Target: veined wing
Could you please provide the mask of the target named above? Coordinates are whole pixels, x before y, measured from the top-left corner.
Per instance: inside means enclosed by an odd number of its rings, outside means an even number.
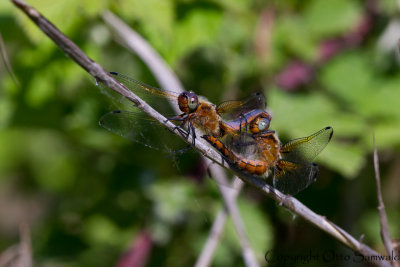
[[[283,146],[280,151],[283,159],[287,161],[294,162],[310,162],[324,149],[331,139],[333,134],[333,127],[327,127],[307,137],[292,140]]]
[[[132,141],[153,149],[163,151],[170,152],[182,145],[184,143],[171,133],[165,134],[169,131],[158,122],[152,119],[143,112],[139,111],[122,111],[118,110],[107,113],[100,118],[99,125],[108,130]]]
[[[305,163],[296,163],[283,160],[279,160],[277,164],[274,169],[273,186],[285,194],[294,195],[306,188],[313,182],[315,181],[318,174],[318,165],[314,163],[309,162]]]
[[[173,133],[166,133],[170,131],[157,121],[151,119],[143,112],[138,110],[133,112],[129,111],[114,111],[107,113],[100,118],[99,125],[110,131],[134,142],[139,143],[145,146],[158,151],[163,152],[169,157],[173,158],[176,164],[177,156],[187,151],[193,152],[194,150],[187,146],[183,147],[183,141]],[[218,183],[221,185],[231,188],[231,184],[226,184]],[[182,128],[181,131],[185,131]]]
[[[246,98],[242,100],[236,100],[226,101],[217,106],[217,112],[222,115],[223,115],[224,119],[229,120],[235,119],[242,115],[243,115],[253,110],[265,110],[266,106],[266,102],[264,94],[261,92],[255,92]]]
[[[123,74],[122,74],[115,72],[110,72],[110,75],[114,77],[114,78],[136,94],[139,93],[147,94],[147,95],[165,98],[176,101],[178,97],[179,93],[171,91],[165,90],[160,89],[146,84],[132,78]]]
[[[230,134],[225,137],[224,137],[223,141],[227,148],[234,152],[243,156],[250,159],[260,158],[256,140],[254,139],[253,135],[250,134],[246,132],[242,132],[239,134]]]

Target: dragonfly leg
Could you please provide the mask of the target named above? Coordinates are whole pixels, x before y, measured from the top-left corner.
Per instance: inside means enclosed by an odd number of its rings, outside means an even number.
[[[192,137],[192,145],[195,146],[195,142],[196,136],[195,129],[192,125],[192,134],[193,132]]]
[[[185,138],[188,139],[191,134],[192,136],[192,144],[190,145],[194,146],[195,144],[196,133],[195,132],[195,128],[191,121],[189,120],[187,121],[188,123],[188,127],[187,127],[188,129],[187,134]],[[185,124],[186,122],[186,121],[184,122]]]
[[[185,131],[184,129],[186,122],[187,124],[187,119],[183,121],[180,125],[175,127],[174,130],[177,130],[181,136],[185,138],[186,140],[190,134],[190,129],[187,130],[189,131]]]
[[[189,116],[185,113],[183,113],[174,117],[167,118],[167,121],[185,121],[188,117]]]
[[[171,121],[182,121],[182,123],[178,126],[175,127],[174,130],[177,130],[186,140],[190,134],[190,128],[187,133],[184,129],[183,129],[189,118],[189,116],[185,113],[183,113],[174,117],[166,118],[168,119],[164,122]]]
[[[182,127],[178,126],[177,126],[173,129],[176,130],[177,130],[179,134],[185,138],[186,140],[188,135],[188,132],[185,131]]]
[[[184,126],[187,122],[188,126],[187,128],[188,128],[187,134],[185,138],[188,139],[190,135],[190,131],[192,130],[191,124],[192,125],[191,121],[189,119],[185,121],[184,121],[181,126],[181,127],[185,127]]]

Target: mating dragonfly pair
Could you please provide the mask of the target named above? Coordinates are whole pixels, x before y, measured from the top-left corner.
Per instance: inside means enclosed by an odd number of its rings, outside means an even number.
[[[226,101],[217,106],[213,104],[206,99],[191,92],[176,93],[162,90],[149,86],[122,74],[110,72],[113,77],[135,93],[143,92],[149,95],[162,97],[176,102],[183,113],[168,120],[181,122],[178,128],[181,134],[191,135],[195,141],[195,127],[203,132],[203,138],[217,149],[231,166],[252,175],[264,177],[272,176],[274,187],[286,194],[293,195],[306,188],[315,180],[318,173],[318,166],[311,161],[325,148],[334,133],[332,127],[327,127],[307,137],[296,139],[282,145],[275,131],[269,129],[272,117],[266,110],[266,102],[263,93],[255,93],[240,101]],[[99,122],[101,126],[113,132],[128,138],[134,130],[129,126],[137,124],[136,117],[122,111],[114,111],[104,115]],[[187,132],[181,128],[187,127]]]

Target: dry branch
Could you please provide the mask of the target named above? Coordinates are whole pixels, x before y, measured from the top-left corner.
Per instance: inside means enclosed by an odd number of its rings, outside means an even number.
[[[124,86],[117,82],[98,64],[89,58],[69,39],[63,34],[37,11],[20,0],[11,0],[19,8],[68,55],[81,66],[97,80],[103,83],[111,89],[119,93],[136,104],[142,110],[179,136],[181,135],[175,132],[176,125],[166,120],[166,118],[153,109]],[[359,253],[374,263],[378,266],[390,266],[390,262],[378,260],[382,256],[366,245],[357,240],[345,231],[328,220],[324,217],[315,213],[293,197],[285,195],[275,189],[262,180],[256,177],[247,175],[231,168],[229,169],[247,183],[255,187],[294,213],[302,217],[309,222],[332,236],[351,249]],[[226,163],[220,162],[220,155],[201,140],[196,140],[195,148],[204,155],[219,164],[229,168]],[[191,143],[191,136],[187,139],[180,137],[187,142]]]
[[[375,176],[377,192],[378,206],[377,208],[379,213],[381,230],[380,228],[380,231],[381,237],[387,253],[387,255],[391,255],[393,251],[392,241],[391,240],[387,217],[383,200],[381,190],[381,183],[379,167],[379,162],[378,155],[376,147],[375,139],[375,135],[373,135],[373,142],[374,150],[373,154],[374,164]]]

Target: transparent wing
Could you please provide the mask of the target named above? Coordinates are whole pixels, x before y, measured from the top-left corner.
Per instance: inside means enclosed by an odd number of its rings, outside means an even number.
[[[116,80],[123,84],[129,89],[135,93],[139,93],[147,94],[151,96],[166,98],[173,100],[177,100],[177,98],[179,94],[175,92],[161,89],[148,85],[132,78],[123,74],[122,74],[115,72],[110,72],[110,75],[114,77]]]
[[[164,90],[144,84],[144,83],[122,74],[114,72],[110,72],[110,74],[115,79],[144,100],[157,106],[162,105],[164,101],[160,101],[160,99],[164,99],[168,101],[173,105],[177,105],[177,98],[179,94],[175,92]],[[131,110],[134,104],[124,97],[106,87],[104,84],[100,83],[99,84],[102,93],[108,96],[112,100],[114,105],[123,110],[127,109]]]
[[[280,160],[275,167],[274,170],[273,186],[285,194],[294,195],[306,188],[313,182],[315,181],[318,174],[318,165],[314,163],[309,163],[303,164],[295,163],[283,160]]]
[[[288,161],[295,162],[310,162],[324,149],[331,139],[333,134],[333,127],[327,127],[309,136],[293,140],[284,145],[281,149],[282,158]]]
[[[226,136],[223,140],[227,147],[232,151],[245,157],[249,159],[253,159],[258,157],[258,149],[256,141],[252,135],[248,133],[244,132],[240,133],[242,134],[230,135]]]
[[[266,102],[264,94],[261,92],[255,92],[246,98],[242,100],[236,101],[235,100],[231,101],[226,101],[217,106],[217,110],[219,114],[223,115],[224,119],[229,120],[235,119],[242,115],[243,115],[251,111],[256,109],[265,110],[266,106]]]
[[[166,152],[170,152],[177,148],[182,147],[183,143],[178,137],[171,133],[169,133],[169,130],[156,121],[149,118],[145,113],[138,110],[139,111],[112,111],[102,116],[99,122],[100,126],[112,132],[132,141],[153,149]]]

